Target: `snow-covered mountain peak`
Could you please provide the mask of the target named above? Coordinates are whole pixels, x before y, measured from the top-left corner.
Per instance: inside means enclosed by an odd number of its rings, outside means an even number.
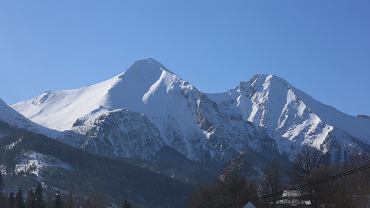
[[[258,74],[254,76],[246,83],[250,83],[250,85],[258,90],[261,90],[270,88],[274,87],[275,88],[280,88],[287,89],[291,88],[291,85],[284,79],[280,77],[273,74]]]
[[[279,151],[291,156],[304,145],[312,146],[324,152],[328,152],[332,149],[331,145],[347,146],[347,150],[342,150],[342,156],[352,145],[359,147],[355,142],[370,145],[370,119],[360,118],[347,115],[330,106],[321,103],[293,86],[281,77],[270,74],[257,74],[247,81],[243,81],[235,88],[223,93],[207,94],[201,92],[154,59],[145,59],[135,62],[126,72],[101,83],[77,89],[47,92],[33,99],[15,104],[12,107],[31,120],[52,129],[77,131],[90,126],[94,129],[98,126],[103,124],[100,119],[110,117],[104,121],[111,123],[122,121],[126,125],[132,121],[136,123],[146,122],[140,118],[139,114],[145,115],[158,131],[163,144],[173,148],[191,159],[199,159],[203,150],[211,151],[213,156],[227,151],[229,155],[235,151],[242,151],[244,147],[250,145],[257,147],[258,140],[252,138],[261,138],[262,133],[276,142]],[[132,116],[132,120],[127,122],[119,116]],[[121,133],[127,128],[114,128],[115,133]],[[125,113],[121,110],[119,114],[115,109],[127,109],[130,113]],[[104,113],[103,117],[94,117],[98,113]],[[84,122],[78,122],[82,118],[90,118]],[[82,123],[78,129],[73,124]],[[110,129],[105,124],[104,129]],[[253,132],[254,127],[259,132]],[[337,152],[341,149],[335,147]],[[230,148],[225,151],[226,146]]]
[[[148,103],[167,99],[169,94],[193,89],[193,86],[179,77],[157,61],[153,59],[144,59],[136,62],[124,73],[118,76],[118,79],[114,80],[111,87],[107,92],[105,106],[111,109],[120,108],[125,108],[132,109],[138,112],[146,112],[148,109]],[[157,110],[164,106],[159,105],[154,106],[158,109]]]
[[[11,106],[16,110],[33,121],[50,128],[62,131],[71,129],[76,120],[88,114],[92,111],[102,106],[108,109],[126,108],[136,112],[146,113],[148,112],[163,113],[161,102],[167,99],[174,99],[168,94],[182,94],[194,88],[191,85],[177,76],[156,60],[152,59],[144,59],[136,62],[123,73],[103,82],[77,89],[46,92],[39,96],[30,100],[17,103]]]
[[[292,87],[286,80],[280,77],[273,74],[257,74],[253,76],[252,77],[252,78],[247,81],[242,81],[236,88],[229,91],[229,94],[233,94],[233,91],[236,91],[240,93],[242,92],[245,93],[252,93],[264,91],[268,90],[272,88],[286,91],[287,90],[291,89]]]
[[[151,76],[160,74],[164,71],[166,71],[172,73],[169,69],[168,69],[162,64],[156,60],[152,58],[147,58],[149,59],[144,59],[136,61],[133,65],[126,70],[127,71],[118,77],[121,78],[122,78],[126,76]]]
[[[366,119],[370,119],[370,116],[365,114],[360,114],[356,116],[359,118]]]
[[[256,126],[262,127],[271,137],[275,138],[281,151],[286,152],[294,151],[291,145],[294,144],[298,147],[303,144],[311,146],[321,150],[326,153],[330,147],[328,147],[329,142],[332,135],[341,132],[351,138],[355,138],[360,141],[366,144],[370,144],[370,131],[368,130],[370,125],[370,120],[361,118],[357,118],[343,113],[332,107],[321,103],[305,93],[291,85],[288,81],[278,76],[270,74],[257,74],[248,81],[241,82],[239,86],[231,90],[224,93],[208,94],[209,97],[224,109],[232,109],[241,114],[244,120],[251,122]],[[340,143],[349,141],[338,137],[335,142]]]

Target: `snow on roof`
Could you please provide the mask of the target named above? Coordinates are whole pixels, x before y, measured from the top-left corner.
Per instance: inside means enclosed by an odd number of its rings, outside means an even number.
[[[297,190],[285,190],[282,195],[282,197],[299,197],[301,196],[301,192]]]
[[[243,208],[256,208],[256,206],[254,206],[252,202],[248,202]]]

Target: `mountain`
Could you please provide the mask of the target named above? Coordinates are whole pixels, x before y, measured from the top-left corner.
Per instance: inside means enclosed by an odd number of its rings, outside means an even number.
[[[152,160],[163,148],[170,147],[193,161],[199,161],[209,158],[222,161],[226,161],[242,153],[254,152],[263,157],[271,158],[278,153],[291,159],[302,146],[310,146],[320,150],[334,161],[343,161],[352,154],[369,153],[370,137],[370,120],[359,117],[353,117],[340,112],[332,107],[322,104],[303,92],[295,88],[282,78],[272,75],[256,75],[251,80],[242,82],[236,88],[223,93],[209,94],[202,92],[153,59],[144,59],[136,62],[124,73],[104,82],[78,89],[47,92],[35,98],[12,105],[12,107],[31,120],[49,128],[66,132],[60,139],[64,142],[100,155],[111,157],[134,157]]]
[[[267,132],[269,136],[275,140],[278,146],[279,152],[286,153],[292,157],[304,144],[320,150],[324,153],[331,153],[332,159],[343,160],[353,153],[368,152],[370,143],[370,120],[359,117],[355,117],[345,114],[330,106],[320,103],[305,93],[294,87],[285,80],[277,76],[264,74],[254,75],[252,79],[246,82],[241,82],[239,86],[224,93],[208,94],[209,97],[219,105],[222,109],[231,110],[242,116],[244,120],[248,121],[259,127]]]
[[[164,145],[159,132],[155,126],[147,117],[142,114],[123,109],[109,110],[101,107],[84,116],[76,120],[73,126],[73,132],[65,133],[61,140],[68,144],[79,147],[90,152],[107,157],[115,157],[126,158],[130,157],[146,159],[151,159],[161,150]]]
[[[29,120],[9,106],[1,99],[0,100],[0,121],[2,121],[10,125],[11,126],[28,130],[33,132],[51,136],[52,137],[57,137],[60,133],[57,131],[49,129],[46,128]]]
[[[370,119],[370,116],[369,115],[361,114],[356,116],[359,118],[368,119]]]
[[[39,181],[43,183],[48,193],[53,194],[56,190],[60,190],[64,193],[72,192],[79,197],[85,197],[92,194],[103,193],[107,196],[109,201],[116,204],[120,204],[126,199],[141,207],[184,207],[193,187],[189,185],[156,173],[145,168],[138,167],[122,160],[114,160],[92,154],[77,148],[75,148],[43,135],[34,133],[25,129],[18,127],[26,123],[32,126],[35,125],[18,115],[14,111],[3,103],[0,118],[0,160],[0,172],[4,174],[6,187],[7,190],[15,190],[21,187],[24,191],[36,186]]]
[[[215,157],[229,159],[234,155],[248,149],[258,150],[274,144],[265,135],[248,122],[244,122],[240,116],[232,113],[221,113],[217,105],[204,94],[153,59],[144,59],[136,62],[124,73],[104,82],[79,89],[48,92],[33,99],[15,104],[12,107],[33,121],[57,130],[78,133],[85,136],[78,140],[68,134],[62,140],[70,144],[88,149],[101,155],[116,157],[130,157],[137,156],[144,159],[152,157],[164,146],[169,146],[192,160],[199,160],[204,157]],[[130,151],[134,148],[138,151]]]

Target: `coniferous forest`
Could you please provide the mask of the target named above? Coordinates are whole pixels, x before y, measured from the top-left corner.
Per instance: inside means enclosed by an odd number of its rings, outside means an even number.
[[[42,184],[40,183],[35,187],[30,189],[27,191],[20,189],[16,191],[4,191],[5,183],[2,174],[0,174],[0,208],[103,208],[108,207],[112,205],[106,197],[102,194],[97,193],[90,195],[85,198],[80,197],[71,193],[67,194],[63,194],[59,191],[45,193]],[[116,207],[125,208],[129,208],[133,207],[128,200],[123,200],[121,205],[115,205]]]

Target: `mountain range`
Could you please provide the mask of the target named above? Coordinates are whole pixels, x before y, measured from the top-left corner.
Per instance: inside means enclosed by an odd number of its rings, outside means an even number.
[[[345,160],[350,154],[366,152],[370,144],[370,120],[363,117],[354,117],[343,113],[330,106],[321,103],[293,86],[283,79],[275,75],[259,74],[246,81],[241,82],[239,86],[224,93],[204,93],[153,59],[144,59],[136,62],[125,72],[106,81],[89,86],[71,90],[49,91],[35,98],[12,105],[10,106],[32,121],[47,128],[63,132],[59,139],[67,143],[100,155],[112,157],[138,157],[144,159],[151,159],[165,146],[171,147],[191,160],[198,161],[205,157],[227,161],[236,155],[249,150],[260,152],[267,150],[275,151],[292,159],[302,146],[311,146],[330,156],[332,161]],[[80,135],[78,140],[73,134]]]
[[[34,98],[14,104],[9,106],[0,100],[0,121],[5,123],[0,130],[0,138],[5,149],[22,144],[25,138],[10,133],[17,129],[45,138],[51,146],[56,145],[62,149],[71,148],[74,154],[89,155],[87,160],[108,160],[108,164],[118,161],[143,176],[149,171],[157,177],[165,177],[159,185],[170,184],[173,188],[184,184],[184,187],[204,182],[224,164],[236,157],[243,155],[251,167],[250,175],[257,176],[268,162],[277,159],[288,167],[301,149],[308,146],[323,152],[328,163],[338,163],[343,162],[353,155],[370,155],[370,119],[365,115],[355,117],[348,115],[320,102],[293,86],[281,77],[267,74],[257,74],[247,81],[243,81],[233,89],[220,93],[204,93],[154,59],[144,59],[136,62],[123,73],[103,82],[77,89],[54,91],[48,91]],[[53,156],[60,165],[52,168],[74,170],[73,161],[63,154]],[[53,153],[36,151],[34,147],[25,153],[18,152],[20,158],[36,159]],[[148,200],[134,199],[142,204],[153,202],[155,193],[146,191]],[[47,160],[40,160],[41,167],[49,167]],[[126,178],[136,180],[134,176],[127,173]],[[174,201],[168,201],[165,205],[175,205]],[[189,193],[190,187],[184,189],[183,193]],[[19,166],[24,160],[14,162]],[[174,178],[176,182],[166,181]],[[35,173],[39,180],[40,175]]]

